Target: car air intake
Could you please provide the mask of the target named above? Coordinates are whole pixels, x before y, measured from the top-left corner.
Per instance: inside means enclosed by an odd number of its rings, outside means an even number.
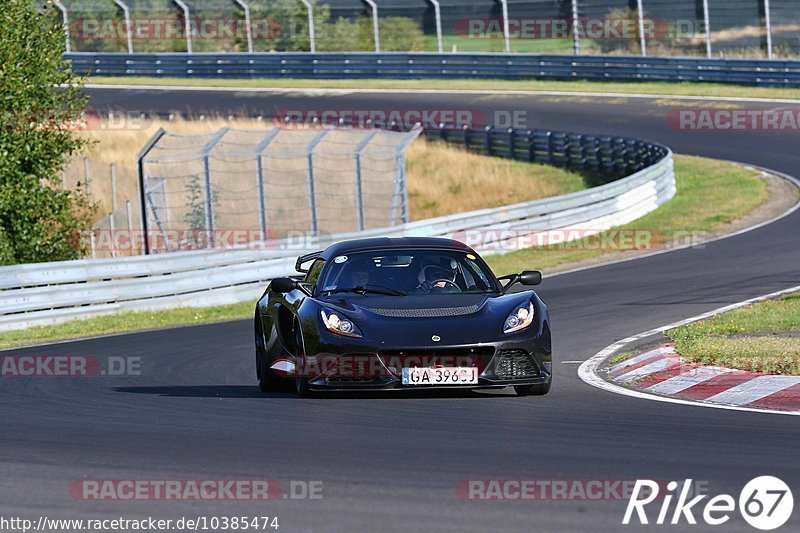
[[[407,309],[387,308],[367,308],[372,312],[381,316],[396,318],[430,318],[456,316],[466,315],[476,312],[479,308],[478,304],[470,306],[433,308],[411,308]]]
[[[539,375],[539,371],[532,357],[524,350],[515,349],[513,350],[502,350],[497,353],[494,370],[498,378],[505,379],[515,379],[531,377],[535,377]]]

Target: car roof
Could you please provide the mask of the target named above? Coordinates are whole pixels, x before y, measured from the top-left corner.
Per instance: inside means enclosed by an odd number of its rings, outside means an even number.
[[[454,250],[475,253],[473,249],[462,242],[450,239],[423,237],[405,237],[401,238],[374,238],[345,241],[334,244],[325,249],[319,256],[326,260],[342,255],[364,251],[372,251],[417,248],[433,248]]]

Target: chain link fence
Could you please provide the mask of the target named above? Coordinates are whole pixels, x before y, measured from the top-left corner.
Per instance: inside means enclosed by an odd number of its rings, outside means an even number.
[[[279,51],[352,52],[357,51],[493,52],[588,54],[697,55],[715,57],[798,57],[800,50],[800,2],[793,0],[323,0],[64,0],[56,3],[64,14],[69,52],[264,52]]]
[[[86,196],[97,208],[95,222],[89,232],[82,236],[89,248],[91,258],[122,257],[141,254],[142,249],[141,243],[130,237],[136,234],[141,226],[139,200],[135,194],[136,172],[130,166],[118,164],[110,164],[86,157],[72,159],[64,167],[61,173],[62,187],[66,190],[78,191]]]
[[[422,131],[418,128],[405,132],[326,128],[281,128],[253,131],[224,128],[214,133],[198,135],[177,134],[159,130],[141,152],[139,158],[144,243],[147,253],[251,245],[288,237],[351,232],[396,225],[408,221],[405,149]]]

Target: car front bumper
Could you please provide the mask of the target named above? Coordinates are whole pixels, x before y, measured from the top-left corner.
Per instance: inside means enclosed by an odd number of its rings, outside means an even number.
[[[307,380],[313,389],[342,390],[374,389],[379,390],[465,389],[531,385],[549,383],[552,375],[552,360],[549,336],[518,335],[506,341],[460,345],[432,345],[413,347],[396,347],[378,346],[360,339],[321,338],[317,348],[295,364],[296,375]],[[463,384],[447,384],[403,385],[402,380],[402,367],[478,367],[478,383]]]

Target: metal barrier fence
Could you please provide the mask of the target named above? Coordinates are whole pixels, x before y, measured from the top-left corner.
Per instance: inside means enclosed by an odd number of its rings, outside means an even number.
[[[391,227],[334,235],[310,235],[301,241],[286,239],[262,242],[259,249],[207,250],[114,259],[85,260],[0,267],[0,331],[55,323],[72,319],[129,310],[150,310],[169,307],[218,305],[255,299],[269,279],[291,273],[297,256],[340,240],[365,237],[438,236],[457,238],[487,253],[502,250],[510,230],[516,237],[559,229],[588,228],[595,232],[635,220],[672,198],[676,192],[672,153],[667,147],[630,139],[616,139],[555,132],[535,132],[481,131],[466,133],[467,145],[476,148],[473,137],[482,139],[487,153],[499,153],[528,160],[550,159],[554,163],[575,168],[599,169],[609,175],[640,169],[628,177],[568,195],[419,221]],[[444,133],[450,142],[460,142],[456,136]]]
[[[647,56],[723,55],[729,57],[783,57],[799,55],[800,9],[796,0],[335,0],[84,0],[55,0],[64,21],[67,51],[98,52],[263,52],[406,51],[453,52],[586,53],[639,54]]]
[[[212,248],[222,244],[216,243],[217,235],[238,231],[240,239],[259,241],[283,238],[290,233],[340,233],[392,226],[409,221],[405,150],[422,131],[419,126],[405,132],[370,129],[297,127],[256,130],[238,130],[227,128],[208,134],[174,134],[160,129],[150,140],[140,154],[138,160],[145,253]]]
[[[363,78],[420,79],[448,79],[471,78],[620,81],[709,82],[750,85],[795,87],[800,85],[800,60],[762,60],[649,57],[629,56],[581,56],[514,54],[350,53],[182,54],[120,54],[74,53],[65,55],[77,73],[108,76],[143,76],[189,78],[311,78],[330,79]]]

